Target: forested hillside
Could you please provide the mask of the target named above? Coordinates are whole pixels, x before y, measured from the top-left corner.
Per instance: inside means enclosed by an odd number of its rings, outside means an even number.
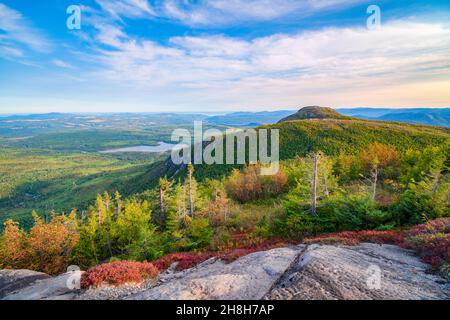
[[[431,146],[448,146],[450,142],[450,129],[390,122],[355,119],[336,119],[307,119],[281,122],[277,124],[262,126],[256,129],[279,129],[280,137],[280,160],[287,160],[298,156],[302,157],[319,150],[328,156],[337,156],[342,153],[351,154],[356,154],[364,150],[371,144],[376,142],[392,146],[401,152],[411,148],[419,150]],[[197,168],[199,179],[206,177],[218,177],[230,173],[233,168],[242,168],[242,166],[224,165],[216,165],[212,166],[202,165]]]

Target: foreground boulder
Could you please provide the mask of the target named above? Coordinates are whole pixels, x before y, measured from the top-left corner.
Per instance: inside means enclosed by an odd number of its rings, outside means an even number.
[[[66,273],[53,278],[48,276],[37,280],[25,287],[14,291],[2,298],[4,300],[75,300],[79,292],[76,290],[71,289],[70,283],[70,279],[74,277],[74,273]],[[79,278],[80,274],[75,276]]]
[[[450,298],[449,284],[443,279],[435,275],[427,273],[429,266],[421,262],[412,251],[402,249],[396,246],[388,245],[362,244],[354,247],[342,246],[322,246],[314,245],[310,246],[295,264],[283,276],[272,290],[266,295],[264,299],[301,300],[309,299],[316,300],[332,299],[347,300],[395,300],[428,299],[437,300]]]
[[[1,299],[15,291],[22,289],[29,286],[39,280],[45,279],[49,279],[51,277],[48,275],[43,273],[27,270],[0,270],[0,299]]]
[[[285,272],[303,249],[303,245],[298,247],[273,249],[269,251],[254,253],[241,258],[227,265],[220,261],[216,261],[210,264],[206,263],[194,269],[184,272],[181,277],[176,275],[172,276],[174,279],[167,279],[167,282],[143,292],[131,296],[127,299],[138,300],[178,300],[182,299],[187,300],[203,300],[207,299],[234,300],[258,300],[262,298]]]

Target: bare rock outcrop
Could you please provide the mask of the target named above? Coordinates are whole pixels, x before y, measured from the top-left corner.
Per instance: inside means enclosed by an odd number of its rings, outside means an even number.
[[[450,285],[445,279],[429,273],[429,267],[410,251],[391,245],[362,244],[357,246],[313,245],[301,245],[254,253],[243,257],[229,264],[215,259],[210,259],[191,269],[177,272],[172,268],[160,275],[158,279],[138,284],[128,284],[119,288],[107,287],[86,290],[69,290],[67,283],[72,273],[65,274],[52,278],[45,275],[21,270],[17,271],[6,270],[0,271],[0,292],[4,293],[3,299],[15,300],[66,299],[85,299],[176,300],[180,299],[195,300],[257,300],[261,299],[304,300],[326,299],[359,300],[423,299],[444,300],[450,299]],[[29,279],[28,285],[24,287],[25,279]],[[34,277],[43,277],[40,279],[31,281]]]
[[[218,261],[185,272],[182,277],[177,277],[151,289],[131,296],[127,299],[138,300],[177,300],[181,299],[190,300],[203,300],[207,299],[216,300],[258,300],[262,298],[285,272],[303,249],[304,245],[295,247],[274,249],[269,251],[254,253],[241,258],[229,264]]]
[[[34,283],[38,280],[47,279],[51,277],[44,273],[37,272],[28,270],[6,270],[0,270],[0,299],[14,292],[29,286]]]
[[[312,245],[284,275],[270,292],[266,295],[264,299],[301,300],[333,299],[346,300],[385,300],[450,299],[450,286],[444,279],[428,273],[429,266],[421,262],[413,252],[394,246],[388,245],[362,244],[354,247],[340,246],[324,246]]]
[[[78,294],[77,290],[71,289],[70,280],[74,277],[74,273],[69,272],[55,277],[48,277],[41,279],[35,281],[28,286],[19,290],[13,291],[3,298],[3,300],[75,300]],[[80,275],[75,275],[75,278],[79,279]]]

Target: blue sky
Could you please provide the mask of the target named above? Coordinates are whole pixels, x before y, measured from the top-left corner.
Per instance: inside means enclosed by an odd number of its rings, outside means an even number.
[[[275,110],[311,105],[338,107],[450,107],[450,1],[289,0],[63,0],[0,0],[0,113],[61,112],[113,112],[204,111],[215,112],[245,110]],[[79,5],[81,9],[81,30],[68,30],[66,8],[71,5]],[[381,27],[375,30],[366,28],[367,8],[374,3],[381,8]]]

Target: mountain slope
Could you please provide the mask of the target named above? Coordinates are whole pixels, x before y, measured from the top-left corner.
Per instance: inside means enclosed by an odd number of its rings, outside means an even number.
[[[420,149],[430,146],[438,146],[450,142],[450,129],[444,129],[425,126],[380,121],[358,120],[325,119],[312,121],[304,120],[284,122],[274,125],[264,126],[263,128],[280,129],[280,159],[288,159],[297,156],[303,156],[311,152],[320,150],[329,155],[337,155],[343,152],[354,154],[359,152],[365,148],[370,144],[376,142],[394,146],[399,150],[405,150],[409,148],[416,149]]]
[[[411,149],[421,150],[430,146],[450,146],[450,129],[435,127],[391,122],[375,121],[356,119],[316,119],[312,121],[307,119],[282,122],[270,125],[262,126],[256,129],[278,129],[280,134],[280,160],[287,160],[299,156],[305,156],[312,152],[320,151],[330,156],[335,156],[343,152],[350,154],[356,154],[365,149],[371,144],[376,142],[393,146],[400,151]],[[230,173],[233,168],[241,168],[241,165],[207,165],[196,165],[196,177],[201,180],[205,178],[216,178]],[[227,137],[224,137],[224,155],[228,152],[225,148]]]

